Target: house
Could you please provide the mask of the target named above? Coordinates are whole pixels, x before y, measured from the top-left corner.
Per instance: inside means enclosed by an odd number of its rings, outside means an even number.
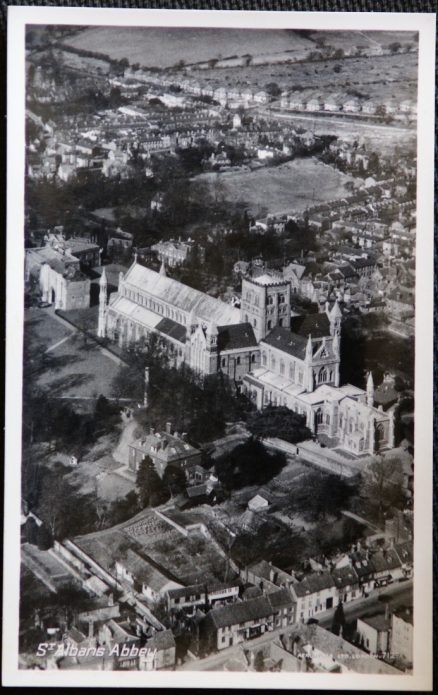
[[[343,98],[341,95],[335,94],[326,98],[324,104],[324,110],[330,112],[336,112],[342,110]]]
[[[282,628],[286,627],[296,622],[296,604],[288,588],[285,587],[269,594],[267,597],[271,605],[273,613],[273,629]]]
[[[359,642],[367,652],[376,655],[385,653],[389,651],[389,633],[391,622],[387,614],[382,614],[377,614],[357,619],[357,624],[356,629]]]
[[[265,104],[268,103],[268,96],[266,92],[262,90],[260,91],[255,93],[253,97],[254,102],[261,104]]]
[[[269,505],[269,501],[265,498],[258,494],[257,493],[248,503],[248,509],[255,512],[264,511],[268,509]]]
[[[401,563],[399,558],[394,549],[382,549],[382,550],[372,554],[371,556],[371,560],[374,570],[373,575],[375,588],[386,585],[403,576],[401,569]]]
[[[289,108],[292,110],[296,110],[300,111],[305,109],[305,101],[302,94],[297,92],[297,93],[292,94],[289,101]]]
[[[271,628],[273,620],[273,608],[267,597],[259,597],[245,601],[238,602],[211,610],[200,623],[200,635],[207,651],[220,650],[239,643],[262,635]]]
[[[394,515],[391,519],[385,519],[385,534],[388,539],[393,541],[397,544],[403,544],[408,541],[412,541],[413,535],[413,516],[411,511],[406,513],[399,510],[395,510]]]
[[[330,573],[326,571],[311,573],[301,581],[291,585],[290,590],[296,603],[296,620],[304,622],[321,612],[329,609],[336,605],[336,601],[338,597],[338,593],[335,582]]]
[[[351,553],[349,557],[351,564],[355,571],[359,579],[359,584],[362,594],[368,593],[374,586],[374,567],[370,559],[369,551],[365,551],[360,549]]]
[[[134,590],[140,592],[147,598],[152,601],[157,601],[171,589],[182,587],[179,583],[170,578],[144,558],[135,550],[128,548],[125,554],[118,559],[115,563],[115,567],[117,579],[122,583],[127,583],[132,586]]]
[[[51,246],[26,249],[25,262],[25,276],[27,282],[32,275],[38,280],[43,302],[47,302],[54,305],[55,309],[69,310],[80,308],[88,308],[90,304],[90,279],[81,271],[79,259],[72,255],[68,249],[56,249]]]
[[[167,592],[167,605],[170,612],[180,611],[183,610],[187,613],[194,614],[198,606],[208,606],[212,607],[218,603],[223,604],[233,602],[238,599],[240,587],[240,580],[237,579],[229,582],[212,582],[204,584],[197,584],[177,589],[172,589]]]
[[[316,96],[309,99],[306,104],[306,110],[309,111],[317,111],[321,110],[324,106],[323,102],[321,97],[316,97]]]
[[[349,113],[356,113],[360,112],[361,108],[361,106],[359,100],[355,98],[349,98],[343,102],[343,108],[344,112]]]
[[[149,652],[154,654],[153,666],[153,670],[168,669],[172,669],[176,662],[176,648],[175,639],[171,630],[167,629],[167,630],[158,631],[149,639],[147,641],[145,645]],[[145,661],[140,655],[139,660],[139,670],[149,670],[145,668]]]
[[[413,613],[412,606],[407,607],[401,607],[395,610],[391,617],[391,646],[390,650],[392,655],[399,657],[411,665],[413,660]]]
[[[295,577],[278,568],[270,562],[263,560],[248,566],[241,572],[241,576],[245,581],[260,587],[267,593],[275,591],[280,587],[290,587],[295,581]]]
[[[144,435],[129,445],[129,468],[134,472],[138,471],[139,466],[142,460],[147,456],[151,458],[160,477],[162,478],[166,469],[169,465],[180,468],[184,471],[187,469],[192,470],[194,465],[200,465],[202,457],[201,452],[183,439],[179,434],[175,432],[171,435],[171,424],[167,422],[166,431],[155,431],[151,427],[149,435]]]
[[[374,115],[376,112],[377,108],[377,104],[372,100],[366,100],[362,105],[362,112],[365,114],[370,115]]]
[[[410,578],[412,576],[413,566],[413,547],[411,541],[407,541],[403,543],[399,543],[395,544],[393,548],[401,564],[402,577]]]
[[[196,245],[196,242],[189,238],[188,240],[182,241],[181,239],[175,240],[161,241],[151,246],[151,250],[155,252],[161,262],[165,262],[167,266],[173,268],[186,262],[194,255],[196,249],[198,252],[198,260],[202,261],[204,257],[204,249]]]
[[[336,568],[330,573],[333,579],[338,593],[339,602],[346,603],[359,597],[361,594],[359,583],[359,578],[352,565]]]

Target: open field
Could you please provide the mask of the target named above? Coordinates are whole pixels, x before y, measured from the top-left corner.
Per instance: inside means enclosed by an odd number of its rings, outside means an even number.
[[[111,396],[111,375],[116,374],[118,367],[90,338],[86,340],[82,334],[69,329],[52,316],[49,309],[30,309],[26,311],[24,338],[26,342],[26,347],[31,357],[25,366],[30,369],[35,369],[35,383],[44,388],[49,388],[51,397],[75,399],[94,398],[101,394],[107,396]],[[49,352],[42,354],[49,348]]]
[[[87,28],[64,40],[63,45],[98,52],[118,60],[126,58],[132,63],[138,63],[146,67],[168,68],[183,63],[188,65],[216,60],[219,65],[242,66],[241,56],[250,56],[254,64],[303,59],[310,51],[318,50],[318,44],[342,50],[347,54],[360,49],[365,52],[375,52],[394,43],[413,46],[415,42],[415,32],[368,32],[340,31],[304,32],[289,30],[227,29],[205,28],[137,27],[95,27]]]
[[[214,68],[207,71],[192,69],[190,75],[203,81],[208,77],[209,81],[239,88],[250,87],[261,90],[270,82],[275,82],[283,90],[313,89],[324,95],[340,92],[350,93],[354,88],[364,94],[364,98],[381,99],[396,96],[401,99],[416,98],[416,84],[418,65],[418,57],[416,53],[352,58],[347,59],[263,66],[257,65],[236,68]]]
[[[255,55],[314,47],[312,42],[292,31],[280,30],[273,30],[197,28],[131,27],[97,27],[87,29],[73,37],[66,39],[64,44],[79,48],[106,54],[113,59],[127,58],[130,62],[150,67],[167,68],[175,65],[182,61],[187,64],[248,54]]]
[[[353,180],[351,176],[346,175],[312,158],[290,161],[275,167],[267,167],[251,172],[226,172],[219,175],[225,190],[225,198],[231,201],[244,203],[251,212],[257,215],[265,207],[269,213],[286,213],[294,210],[303,211],[307,207],[317,203],[341,197],[348,192],[344,187],[347,182]],[[197,180],[213,181],[218,174],[201,174]]]

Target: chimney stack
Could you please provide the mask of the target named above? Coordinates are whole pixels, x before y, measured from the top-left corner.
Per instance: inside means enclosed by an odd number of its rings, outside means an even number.
[[[168,422],[166,424],[166,432],[169,434],[171,434],[171,424],[172,423]]]

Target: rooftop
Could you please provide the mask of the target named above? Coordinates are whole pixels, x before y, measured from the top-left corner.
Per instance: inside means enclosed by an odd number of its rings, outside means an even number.
[[[231,305],[192,288],[135,262],[126,274],[125,281],[128,285],[144,291],[186,312],[192,312],[196,318],[222,326],[239,323],[240,311]]]
[[[252,326],[248,323],[241,323],[239,324],[233,324],[225,326],[218,326],[218,347],[221,352],[242,348],[254,348],[258,346]]]
[[[265,597],[250,599],[246,601],[233,603],[210,611],[207,617],[212,621],[216,628],[225,627],[242,623],[252,620],[269,617],[272,613],[272,608],[269,600]]]
[[[306,339],[309,334],[314,338],[330,337],[330,321],[325,313],[315,313],[302,316],[292,317],[291,322],[291,332]]]
[[[357,619],[363,622],[380,632],[387,631],[390,627],[390,619],[382,613],[377,614],[364,617]]]

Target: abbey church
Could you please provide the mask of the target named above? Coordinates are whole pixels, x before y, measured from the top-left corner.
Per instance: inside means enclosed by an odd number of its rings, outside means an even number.
[[[136,259],[126,273],[120,273],[118,291],[108,296],[105,269],[100,280],[98,336],[108,338],[123,347],[136,342],[151,333],[159,335],[168,348],[169,355],[176,366],[185,363],[196,372],[206,375],[222,372],[261,409],[270,404],[284,406],[304,416],[309,429],[328,446],[341,448],[354,456],[376,453],[394,447],[394,412],[374,407],[374,384],[369,373],[366,391],[350,384],[340,385],[340,340],[342,313],[337,301],[331,307],[327,304],[324,312],[302,316],[293,315],[290,283],[278,273],[268,272],[254,278],[243,278],[240,309],[167,277],[164,266],[158,272],[137,263]]]

